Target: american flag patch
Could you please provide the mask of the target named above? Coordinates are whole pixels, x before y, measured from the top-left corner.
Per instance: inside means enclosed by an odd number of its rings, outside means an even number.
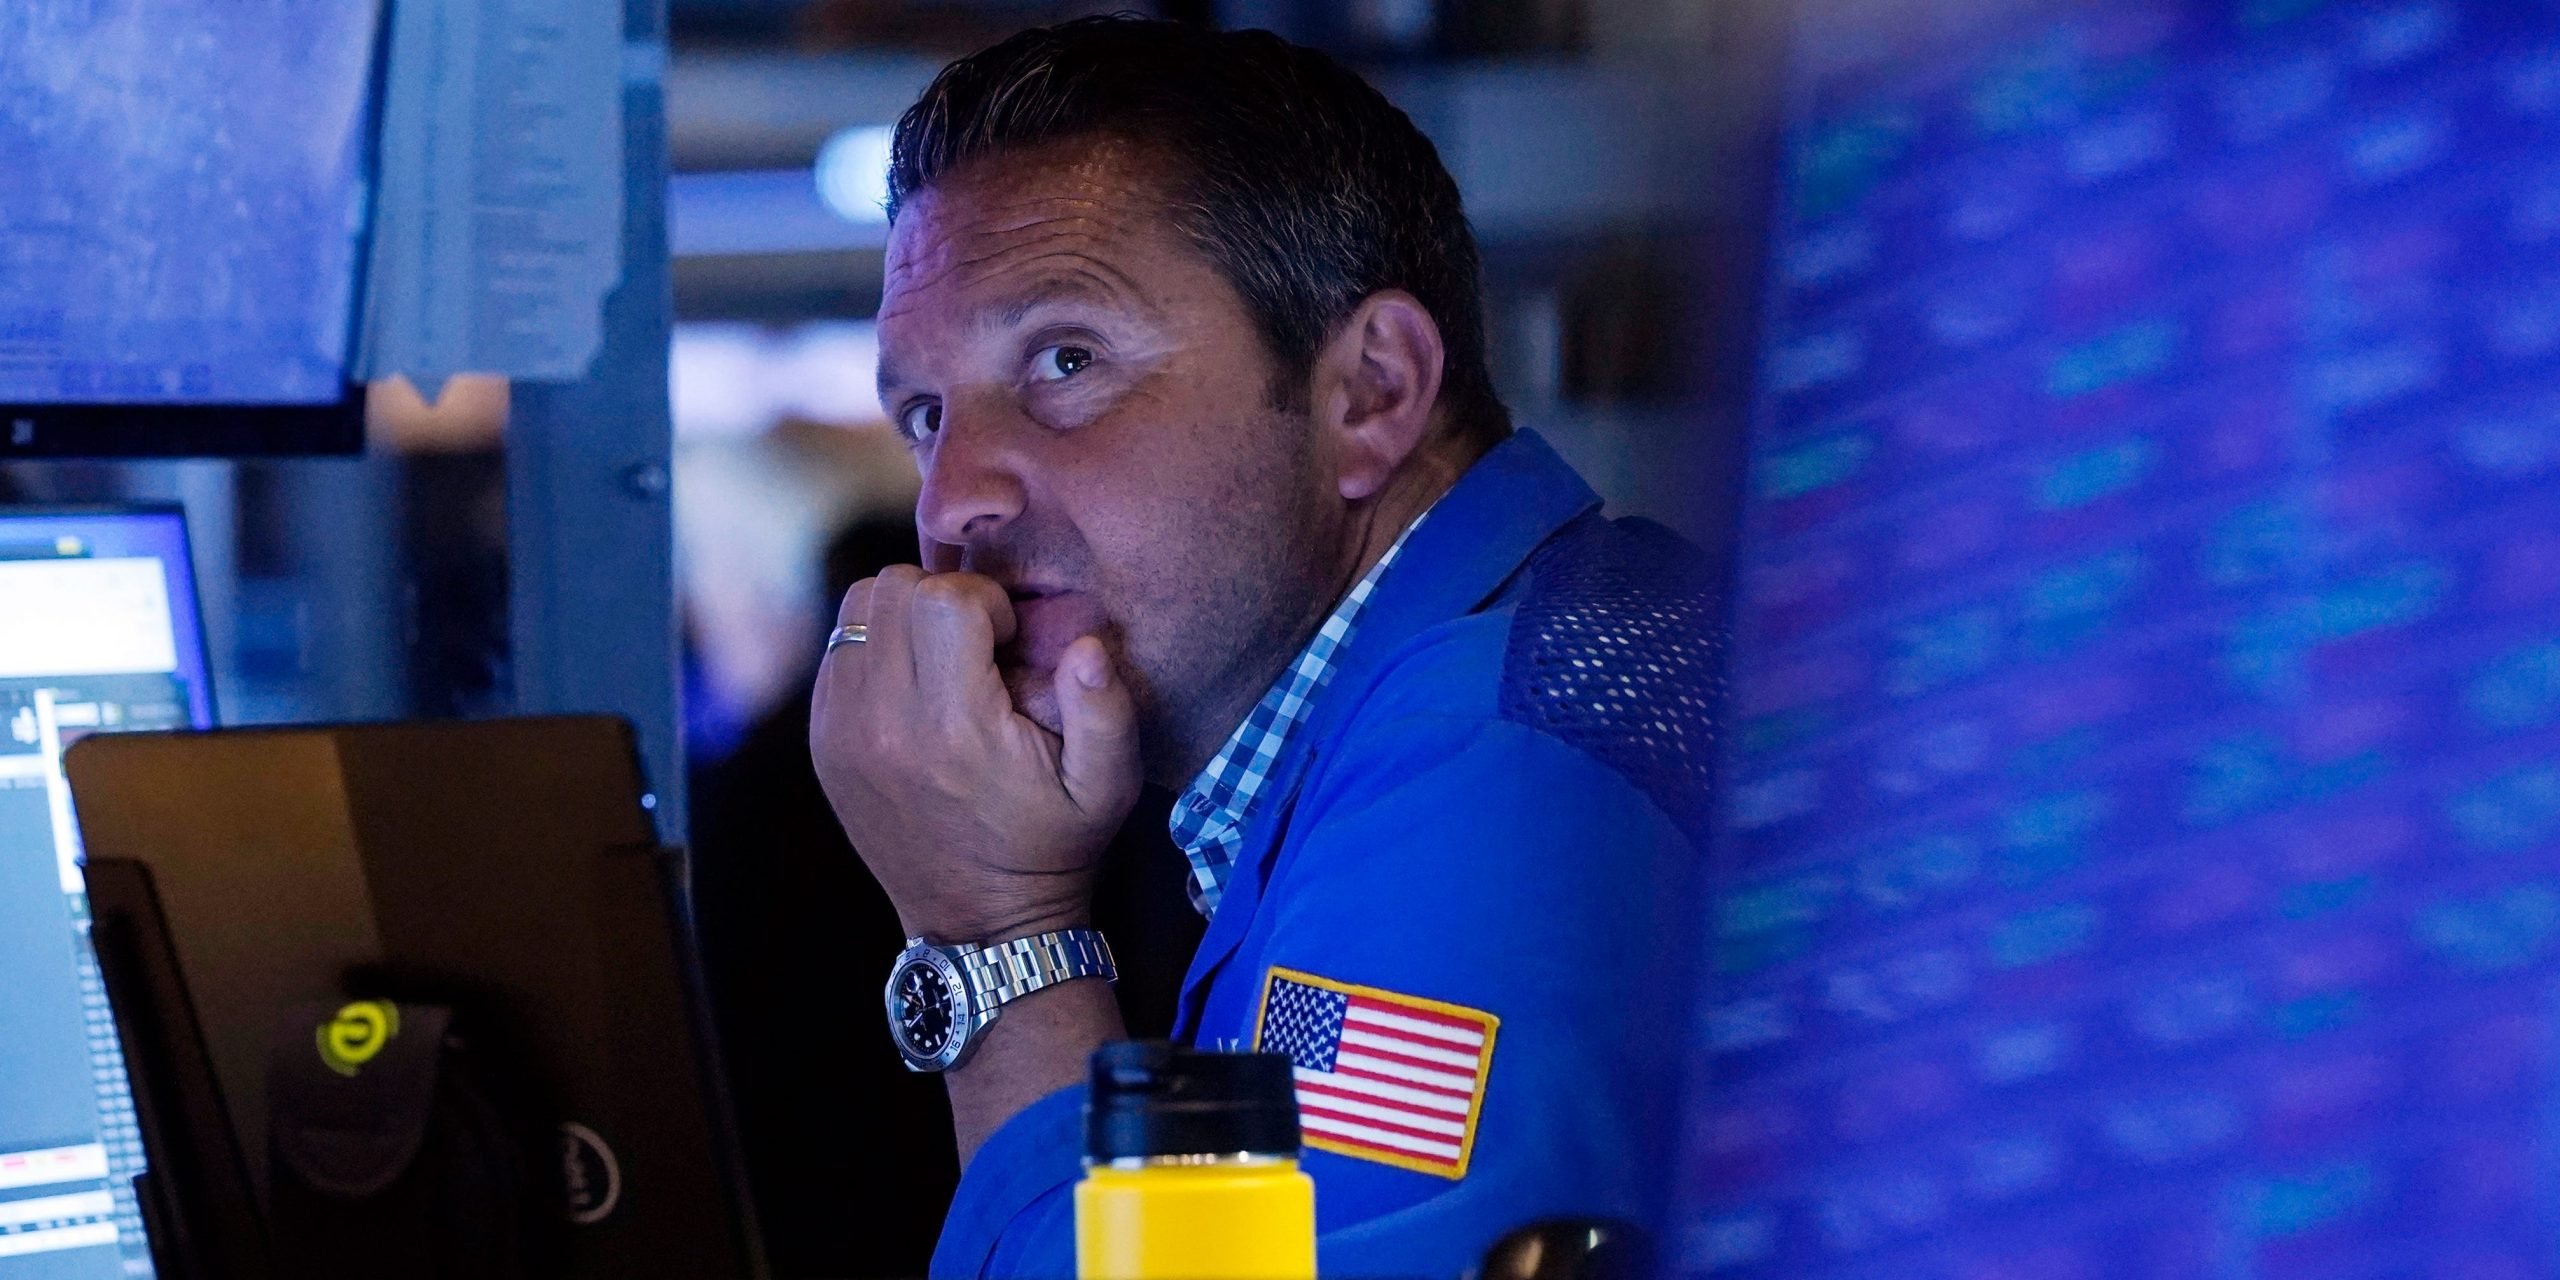
[[[1295,1066],[1296,1092],[1304,1143],[1313,1148],[1457,1180],[1466,1173],[1499,1020],[1478,1010],[1341,983],[1275,966],[1266,983],[1255,1048],[1289,1055]]]

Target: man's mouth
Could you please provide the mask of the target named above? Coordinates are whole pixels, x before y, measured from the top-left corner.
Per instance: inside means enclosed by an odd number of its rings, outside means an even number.
[[[1066,647],[1081,636],[1102,632],[1106,619],[1091,596],[1053,584],[1007,584],[1006,591],[1015,613],[1016,633],[998,654],[1001,663],[1043,670],[1053,669]]]

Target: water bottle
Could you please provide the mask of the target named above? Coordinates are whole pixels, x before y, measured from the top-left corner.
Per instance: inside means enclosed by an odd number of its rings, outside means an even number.
[[[1079,1280],[1311,1280],[1315,1275],[1314,1185],[1298,1165],[1300,1138],[1290,1061],[1285,1055],[1205,1052],[1158,1042],[1117,1042],[1095,1052],[1087,1107],[1085,1173],[1075,1190]]]

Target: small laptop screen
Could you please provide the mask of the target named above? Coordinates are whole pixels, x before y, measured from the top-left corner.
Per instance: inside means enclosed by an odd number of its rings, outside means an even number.
[[[88,939],[88,912],[79,872],[80,844],[60,763],[62,749],[88,733],[210,726],[213,712],[184,520],[174,509],[23,513],[0,507],[0,975],[0,1193],[0,1280],[143,1276],[152,1269],[130,1181],[142,1168],[142,1150],[113,1022]]]

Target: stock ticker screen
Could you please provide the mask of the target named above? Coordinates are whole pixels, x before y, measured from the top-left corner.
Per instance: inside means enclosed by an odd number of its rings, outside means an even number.
[[[2093,5],[1806,1],[1796,22],[1752,419],[1722,860],[1673,1269],[1697,1277],[2524,1277],[2560,1274],[2560,6],[2541,0],[2123,0]]]
[[[376,4],[335,0],[12,0],[0,5],[0,185],[0,404],[333,404],[344,395],[365,195],[366,104],[375,54]]]

